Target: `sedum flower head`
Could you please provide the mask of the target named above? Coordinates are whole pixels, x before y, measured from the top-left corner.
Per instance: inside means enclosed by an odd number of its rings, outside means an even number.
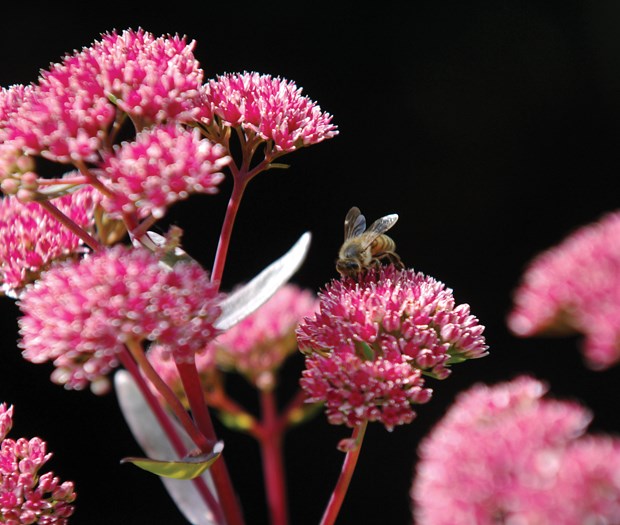
[[[98,81],[100,70],[97,62],[88,49],[65,57],[60,63],[52,64],[48,70],[42,71],[38,82],[23,92],[23,98],[17,110],[13,112],[6,128],[6,138],[31,155],[41,155],[51,160],[66,163],[78,160],[89,161],[97,161],[97,151],[101,148],[107,129],[114,119],[115,112]]]
[[[423,386],[422,372],[440,378],[448,377],[450,364],[466,359],[485,356],[487,348],[483,335],[484,328],[470,312],[468,304],[456,305],[452,291],[439,281],[412,270],[399,270],[391,265],[378,270],[366,272],[357,282],[351,278],[332,281],[319,296],[319,310],[315,315],[304,320],[296,332],[300,350],[307,354],[306,366],[301,383],[312,402],[325,401],[327,417],[331,423],[355,426],[365,419],[382,422],[389,430],[396,425],[410,422],[415,416],[410,404],[427,402],[432,392]]]
[[[523,376],[495,386],[477,385],[459,396],[449,411],[419,446],[417,472],[411,492],[416,522],[421,525],[462,525],[474,523],[518,523],[542,525],[582,525],[586,523],[617,523],[620,519],[620,480],[617,474],[620,463],[620,440],[607,437],[582,437],[591,417],[589,411],[577,403],[543,398],[547,386],[532,378]]]
[[[5,130],[0,136],[0,141],[8,141],[32,155],[40,155],[54,161],[65,163],[83,161],[96,163],[100,160],[99,153],[108,143],[108,132],[117,115],[117,109],[129,115],[140,130],[145,126],[174,119],[188,119],[194,110],[204,75],[193,55],[194,42],[188,45],[184,39],[177,36],[156,37],[145,31],[127,30],[120,34],[114,33],[103,35],[102,40],[69,55],[42,72],[37,82],[27,89],[14,87],[9,89],[10,98],[4,91],[0,96],[0,125],[6,120]],[[21,99],[17,105],[10,97]],[[11,119],[5,118],[10,111]]]
[[[149,128],[139,133],[133,142],[126,142],[116,148],[113,155],[108,156],[104,165],[105,173],[109,179],[113,194],[104,198],[103,205],[111,214],[129,213],[138,210],[141,217],[151,214],[157,218],[162,217],[169,206],[178,200],[187,198],[190,193],[215,193],[224,176],[220,171],[231,159],[225,155],[223,147],[201,138],[198,130],[188,131],[177,125],[168,125],[163,127]]]
[[[251,382],[260,388],[272,388],[275,382],[274,373],[286,358],[297,349],[295,331],[300,321],[314,312],[317,306],[317,301],[313,293],[288,283],[278,290],[274,296],[255,312],[221,335],[212,344],[216,353],[217,363],[225,369],[232,369],[242,374]]]
[[[182,118],[195,105],[203,79],[203,73],[193,53],[195,42],[187,43],[186,38],[179,35],[155,37],[150,33],[140,29],[136,31],[126,30],[119,34],[115,32],[104,34],[100,42],[95,42],[89,52],[95,57],[101,70],[99,80],[106,95],[114,100],[115,104],[134,119],[146,124],[159,123],[176,118]]]
[[[76,497],[73,482],[62,482],[50,472],[39,474],[40,469],[51,458],[51,453],[47,453],[46,442],[37,437],[29,440],[22,438],[15,440],[6,437],[12,426],[13,408],[1,402],[0,407],[0,523],[16,525],[37,523],[47,525],[66,525],[74,510],[73,503]]]
[[[33,280],[54,260],[63,259],[75,253],[82,253],[85,249],[81,240],[53,217],[36,202],[21,203],[16,196],[8,196],[0,199],[0,292],[14,296],[24,285]],[[68,195],[55,199],[51,202],[70,219],[83,229],[90,230],[93,225],[95,208],[99,200],[99,193],[89,187],[84,187]]]
[[[584,351],[587,362],[592,368],[606,368],[620,361],[620,211],[605,216],[595,223],[580,228],[558,245],[537,256],[525,271],[520,285],[514,293],[514,306],[508,317],[508,326],[516,335],[525,337],[543,333],[554,333],[579,332],[585,336]]]
[[[19,320],[21,340],[20,344],[25,358],[35,363],[52,361],[56,368],[52,380],[69,388],[82,388],[92,381],[98,391],[107,373],[117,365],[117,354],[123,350],[125,344],[135,344],[147,341],[159,343],[176,361],[190,360],[217,334],[213,324],[219,315],[218,295],[206,272],[195,262],[178,262],[172,270],[160,264],[156,256],[144,249],[133,249],[118,245],[110,249],[98,252],[77,262],[71,261],[52,266],[36,283],[25,290],[19,302],[23,315]]]
[[[278,77],[256,73],[245,72],[221,75],[205,84],[203,93],[204,99],[200,116],[203,122],[209,123],[217,116],[226,126],[239,127],[272,143],[277,152],[289,152],[302,147],[314,144],[333,137],[338,133],[336,126],[331,123],[332,116],[322,111],[318,105],[307,97],[301,94],[302,90],[296,87],[295,83]]]

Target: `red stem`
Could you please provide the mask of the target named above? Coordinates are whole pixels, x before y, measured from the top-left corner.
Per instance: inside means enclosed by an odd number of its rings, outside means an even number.
[[[95,251],[101,250],[102,246],[98,241],[66,215],[50,202],[48,201],[37,201],[46,211],[78,237],[83,240],[85,244]]]
[[[209,444],[206,448],[200,447],[205,452],[210,452],[217,440],[214,427],[206,404],[195,361],[191,363],[176,363],[177,368],[189,403],[193,418]],[[210,469],[228,525],[243,525],[244,521],[239,502],[233,487],[223,455],[218,460],[214,462]]]
[[[87,178],[89,183],[98,190],[104,195],[111,197],[113,197],[115,193],[102,182],[98,178],[86,165],[83,161],[75,161],[74,165],[78,168],[79,172]]]
[[[168,438],[179,458],[185,457],[188,452],[176,429],[171,422],[169,416],[153,393],[140,371],[136,363],[127,350],[124,350],[118,357],[125,368],[131,374],[154,415],[158,421],[162,429]],[[224,519],[223,512],[220,505],[210,491],[202,477],[199,477],[192,480],[210,510],[214,513],[217,523],[224,523]]]
[[[355,443],[352,449],[347,452],[339,478],[323,515],[320,525],[332,525],[334,524],[340,510],[354,472],[361,449],[362,443],[368,422],[367,420],[354,428],[351,439]]]
[[[216,283],[220,283],[222,278],[224,268],[233,228],[234,223],[245,188],[247,184],[247,179],[242,176],[234,176],[233,189],[229,201],[221,231],[219,239],[215,258],[212,270],[211,280]]]
[[[261,390],[260,395],[262,414],[262,430],[258,435],[261,451],[265,484],[272,525],[288,525],[287,495],[283,454],[282,446],[283,442],[283,433],[278,416],[275,396],[273,390]]]
[[[222,277],[233,228],[235,220],[243,194],[248,183],[254,176],[268,168],[272,158],[266,158],[251,169],[249,167],[254,150],[256,145],[251,142],[242,142],[242,147],[244,151],[241,167],[239,168],[232,162],[229,167],[233,176],[233,189],[230,198],[219,238],[218,245],[212,270],[211,280],[217,283],[221,282]]]
[[[131,340],[127,342],[127,347],[135,360],[147,378],[160,393],[164,398],[185,430],[197,446],[204,451],[211,451],[213,444],[208,442],[203,434],[198,429],[175,394],[156,372],[146,357],[143,350],[139,344]]]
[[[285,409],[280,416],[278,422],[278,431],[283,432],[291,423],[290,419],[292,413],[301,408],[304,404],[307,396],[304,390],[299,389],[294,396],[289,402]]]

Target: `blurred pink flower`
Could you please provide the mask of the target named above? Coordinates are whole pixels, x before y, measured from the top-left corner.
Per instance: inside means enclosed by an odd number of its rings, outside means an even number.
[[[82,253],[86,251],[80,239],[63,225],[36,202],[21,203],[15,196],[8,196],[0,199],[0,293],[15,295],[24,285],[38,277],[39,272],[46,268],[52,261],[65,258],[76,253]],[[70,194],[55,199],[51,201],[58,209],[84,230],[92,230],[95,208],[101,196],[91,187],[84,187]]]
[[[312,402],[325,401],[328,420],[334,424],[346,424],[352,427],[364,420],[380,421],[389,429],[412,420],[415,415],[411,403],[423,403],[430,400],[431,390],[423,387],[422,372],[441,379],[449,375],[449,365],[466,359],[482,357],[488,353],[483,334],[484,328],[470,312],[467,304],[456,306],[452,292],[442,283],[412,270],[398,270],[390,265],[377,272],[369,271],[357,281],[351,279],[333,280],[319,296],[319,312],[303,321],[297,331],[300,350],[306,354],[306,366],[301,383]]]
[[[189,110],[195,106],[203,78],[203,72],[193,54],[195,42],[187,43],[185,37],[167,35],[155,38],[151,33],[140,30],[124,30],[120,35],[115,32],[104,34],[101,41],[93,44],[90,52],[96,59],[101,71],[99,80],[107,97],[113,98],[116,105],[135,120],[145,124],[159,123],[173,119],[189,118]]]
[[[296,87],[294,82],[268,75],[244,72],[240,73],[221,75],[205,84],[203,94],[204,98],[199,119],[208,124],[217,116],[226,126],[243,128],[248,133],[254,134],[266,141],[271,141],[276,152],[289,152],[302,147],[314,144],[333,137],[338,133],[336,126],[331,123],[332,116],[321,111],[319,106],[301,93],[302,89]]]
[[[25,85],[17,84],[7,87],[9,88],[0,87],[0,141],[3,141],[6,133],[5,128],[9,122],[10,119],[23,101],[25,92],[29,89]]]
[[[37,437],[29,440],[22,438],[15,440],[6,437],[12,426],[13,408],[1,402],[0,407],[0,523],[14,525],[38,523],[45,525],[65,525],[74,511],[73,503],[76,498],[73,482],[62,482],[50,472],[40,475],[39,471],[52,455],[46,451],[47,447],[46,442]]]
[[[212,344],[215,350],[218,365],[225,369],[232,369],[243,375],[259,388],[272,388],[275,383],[274,374],[285,359],[297,350],[295,330],[304,317],[309,316],[317,310],[318,302],[312,291],[303,290],[292,284],[288,284],[278,290],[274,296],[259,309],[229,330],[216,338]]]
[[[620,479],[617,474],[620,463],[620,440],[606,437],[581,437],[591,419],[589,411],[577,403],[543,398],[547,386],[533,378],[522,376],[511,381],[494,386],[476,385],[460,395],[444,417],[421,443],[418,451],[419,461],[411,493],[414,504],[415,523],[421,525],[451,525],[509,523],[545,525],[582,525],[586,523],[618,523],[620,519]]]
[[[607,368],[620,360],[620,211],[605,216],[595,223],[581,228],[570,235],[558,245],[539,255],[529,264],[514,295],[514,306],[507,319],[508,325],[512,332],[519,336],[526,337],[539,334],[560,335],[565,333],[578,332],[585,336],[583,348],[588,365],[596,369]]]
[[[213,325],[220,312],[215,284],[210,282],[208,275],[197,263],[180,261],[171,269],[163,266],[155,255],[144,249],[133,249],[119,245],[96,253],[77,262],[72,261],[51,266],[36,283],[25,290],[18,304],[24,315],[19,320],[21,340],[20,346],[26,359],[35,363],[53,361],[56,369],[51,379],[70,388],[81,388],[94,381],[97,392],[102,390],[101,382],[106,374],[117,365],[117,355],[128,342],[140,343],[147,341],[159,343],[168,355],[180,362],[192,359],[195,353],[200,352],[217,333]]]
[[[215,193],[224,176],[220,171],[231,159],[226,155],[223,147],[206,139],[201,139],[198,130],[188,131],[177,125],[169,125],[159,128],[148,128],[138,134],[133,142],[127,142],[115,148],[114,153],[107,157],[103,167],[106,174],[110,181],[109,187],[115,193],[111,196],[106,195],[103,205],[111,214],[129,213],[137,210],[142,218],[150,214],[157,218],[161,218],[169,206],[178,200],[187,198],[190,193]]]
[[[158,344],[152,344],[149,348],[147,355],[149,362],[160,377],[173,391],[186,407],[189,405],[175,361],[170,351],[163,346]],[[215,355],[213,347],[210,343],[200,351],[195,354],[195,362],[204,392],[209,392],[213,385],[219,382],[219,378],[215,360]],[[158,389],[151,385],[152,392],[163,402],[164,400]]]

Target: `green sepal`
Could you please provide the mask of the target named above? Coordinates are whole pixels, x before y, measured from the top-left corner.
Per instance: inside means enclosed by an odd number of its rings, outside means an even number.
[[[228,428],[232,430],[246,432],[250,431],[255,426],[256,422],[254,418],[249,413],[234,413],[221,411],[217,413],[217,415],[221,422]]]
[[[287,422],[288,426],[296,426],[301,424],[313,418],[320,412],[323,407],[324,403],[320,402],[318,403],[308,403],[296,408],[289,413],[287,418]]]
[[[365,342],[361,341],[356,341],[355,344],[356,352],[364,359],[368,361],[374,361],[376,357],[376,353],[372,347]]]
[[[269,169],[274,169],[272,168],[279,169],[287,169],[291,166],[290,165],[282,163],[270,163],[269,165]]]

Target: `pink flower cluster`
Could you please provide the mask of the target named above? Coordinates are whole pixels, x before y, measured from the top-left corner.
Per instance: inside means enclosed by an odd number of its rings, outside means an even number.
[[[95,391],[101,392],[100,384],[105,384],[105,375],[117,365],[118,354],[123,351],[125,344],[137,344],[147,341],[157,341],[177,362],[191,359],[218,333],[213,325],[219,314],[219,296],[205,271],[195,262],[178,262],[172,270],[161,265],[157,257],[145,249],[132,249],[119,245],[84,258],[78,262],[72,261],[51,266],[34,285],[26,289],[18,304],[24,315],[19,319],[21,339],[20,344],[25,358],[36,363],[52,361],[56,368],[51,379],[70,388],[82,388],[90,382],[95,382]]]
[[[319,106],[301,93],[294,83],[278,77],[245,72],[218,76],[211,80],[204,86],[203,93],[204,99],[199,118],[208,124],[217,116],[225,125],[241,128],[260,137],[265,141],[270,141],[278,152],[287,152],[331,138],[338,133],[335,125],[331,123],[332,117],[327,113],[322,112]]]
[[[80,53],[65,58],[62,63],[53,64],[48,71],[43,71],[37,83],[28,88],[13,87],[12,90],[23,89],[23,98],[9,116],[5,130],[6,138],[30,155],[41,155],[51,160],[66,163],[76,160],[97,161],[96,151],[100,149],[105,138],[107,129],[114,119],[115,111],[97,81],[98,67],[96,61],[86,49]]]
[[[66,525],[74,510],[73,503],[76,497],[73,482],[62,482],[50,472],[40,475],[39,471],[52,455],[46,451],[47,444],[38,437],[29,440],[22,438],[15,440],[6,437],[12,426],[13,416],[13,408],[3,403],[0,406],[0,523],[14,525],[37,523],[43,525]]]
[[[319,296],[319,311],[301,324],[297,331],[300,350],[307,354],[306,366],[301,383],[312,402],[325,402],[328,420],[333,424],[344,424],[353,427],[364,420],[381,421],[388,429],[411,421],[415,415],[410,404],[428,402],[432,392],[423,386],[422,372],[440,378],[448,377],[450,364],[467,359],[482,357],[488,353],[483,334],[484,328],[470,312],[468,304],[456,305],[452,291],[439,281],[412,270],[398,270],[390,265],[378,271],[367,272],[357,281],[350,279],[332,281]]]
[[[415,523],[421,525],[458,525],[504,523],[582,525],[588,523],[620,523],[620,439],[606,436],[582,436],[591,418],[590,413],[578,403],[544,398],[547,386],[533,378],[522,376],[511,381],[493,386],[477,385],[460,395],[448,412],[419,447],[419,462],[411,493],[414,504]]]
[[[201,139],[198,130],[191,132],[177,125],[168,125],[163,127],[146,129],[138,134],[133,142],[124,143],[115,150],[114,155],[108,156],[103,167],[110,182],[109,186],[113,193],[104,199],[103,205],[113,216],[138,211],[141,218],[151,214],[156,218],[161,218],[169,206],[178,200],[186,198],[192,193],[215,193],[224,176],[220,171],[230,160],[223,147],[206,139]]]
[[[21,203],[14,195],[0,199],[0,292],[14,296],[24,285],[38,277],[40,271],[46,268],[52,261],[65,258],[72,254],[84,252],[84,247],[80,239],[61,224],[36,202]],[[70,194],[51,201],[62,212],[80,227],[88,231],[92,229],[95,206],[100,199],[99,193],[89,186],[77,190]]]
[[[195,40],[188,44],[185,39],[178,36],[155,37],[151,34],[142,30],[136,31],[124,31],[119,35],[115,32],[103,35],[101,42],[95,42],[91,51],[101,69],[98,79],[107,97],[111,97],[120,109],[130,115],[132,119],[145,125],[167,121],[171,119],[188,119],[194,110],[203,80],[203,72],[193,54]]]
[[[187,45],[184,39],[176,37],[154,37],[149,33],[139,30],[104,35],[103,40],[66,57],[42,73],[37,83],[28,89],[17,86],[8,89],[16,95],[4,95],[4,112],[5,130],[3,139],[12,141],[29,154],[40,155],[59,162],[67,163],[79,160],[96,163],[108,137],[108,131],[116,115],[115,105],[143,126],[176,117],[194,106],[202,81],[202,73],[192,53],[193,44]],[[20,99],[18,103],[8,103],[14,99]]]
[[[232,369],[243,375],[259,388],[272,388],[275,383],[274,373],[288,356],[297,350],[296,329],[301,320],[315,312],[318,303],[313,293],[303,290],[292,284],[288,284],[278,290],[274,296],[255,312],[226,332],[216,338],[212,344],[214,348],[218,365],[225,369]]]
[[[524,337],[545,333],[550,334],[577,332],[585,334],[584,353],[589,366],[598,369],[606,368],[620,361],[620,211],[605,216],[595,223],[581,228],[570,235],[560,244],[537,256],[525,271],[520,285],[514,295],[514,306],[508,317],[508,326],[516,335]]]

